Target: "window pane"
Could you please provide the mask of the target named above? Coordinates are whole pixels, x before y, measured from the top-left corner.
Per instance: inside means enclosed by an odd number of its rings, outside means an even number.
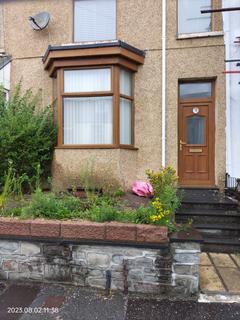
[[[190,83],[180,84],[180,98],[184,99],[197,98],[206,98],[211,97],[212,93],[212,83],[210,82],[206,83]]]
[[[132,143],[132,102],[129,100],[122,98],[120,98],[120,144],[124,144],[131,145]]]
[[[75,42],[87,41],[110,40],[116,39],[116,0],[75,0],[74,23],[74,32]]]
[[[204,137],[205,125],[205,121],[203,117],[199,116],[193,116],[187,119],[187,143],[190,144],[204,144]]]
[[[211,14],[201,14],[201,10],[206,9],[211,9],[211,0],[178,0],[178,34],[186,33],[190,33],[207,32],[211,31]]]
[[[132,96],[132,73],[122,69],[120,71],[120,93],[128,96]]]
[[[113,126],[112,121],[112,97],[89,97],[85,98],[64,98],[63,121],[63,128],[64,144],[112,144],[112,131]]]
[[[64,90],[66,93],[77,92],[90,92],[107,91],[111,91],[111,71],[110,67],[105,69],[94,69],[70,70],[64,71]]]

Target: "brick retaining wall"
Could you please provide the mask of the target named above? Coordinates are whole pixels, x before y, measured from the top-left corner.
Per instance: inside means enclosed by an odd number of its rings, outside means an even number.
[[[38,219],[32,220],[20,220],[16,218],[0,218],[0,236],[21,236],[33,238],[42,238],[75,239],[115,241],[141,243],[168,243],[168,235],[167,228],[150,225],[132,224],[114,222],[104,223],[97,223],[86,221],[59,221]]]

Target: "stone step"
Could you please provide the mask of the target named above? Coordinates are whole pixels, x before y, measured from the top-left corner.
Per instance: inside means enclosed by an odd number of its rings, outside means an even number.
[[[227,210],[229,211],[223,210],[204,210],[182,209],[178,211],[177,211],[175,216],[176,218],[177,223],[185,223],[189,220],[191,219],[194,223],[206,223],[210,224],[221,223],[225,224],[232,223],[240,224],[240,212],[233,210]]]
[[[240,213],[237,201],[221,193],[217,188],[209,189],[191,188],[193,189],[183,189],[178,191],[182,198],[182,204],[180,209],[176,213],[176,222],[181,223],[187,222],[190,218],[193,222],[193,226],[200,232],[204,239],[204,243],[203,247],[207,250],[213,249],[219,252],[226,252],[238,249],[240,245]]]
[[[239,217],[240,219],[240,212],[236,210],[231,210],[217,209],[199,210],[194,210],[190,208],[181,208],[175,213],[178,215],[185,215],[192,216],[190,215],[199,216],[212,216],[210,217],[216,216],[237,217]]]
[[[219,224],[221,223],[215,224],[210,224],[206,223],[202,224],[194,223],[194,227],[203,235],[208,235],[216,237],[219,239],[220,238],[223,236],[224,237],[226,236],[236,238],[234,237],[239,237],[240,239],[240,224],[235,224],[237,223],[231,224]]]
[[[213,252],[232,253],[239,253],[240,251],[240,238],[238,237],[231,237],[229,238],[225,237],[217,238],[203,235],[204,242],[203,243],[201,246],[201,250],[205,252]]]
[[[218,189],[206,189],[195,188],[191,189],[180,189],[179,192],[180,197],[181,195],[182,201],[182,207],[185,208],[194,208],[194,209],[198,208],[209,209],[218,209],[223,208],[227,209],[227,208],[236,210],[238,205],[237,201],[229,197],[222,193],[220,193]]]
[[[228,216],[214,216],[194,215],[184,215],[178,214],[175,219],[177,223],[187,223],[190,221],[188,220],[193,221],[193,224],[198,223],[206,223],[210,225],[219,223],[224,224],[232,223],[236,224],[240,224],[240,217]]]
[[[179,209],[183,210],[187,209],[190,210],[190,209],[198,211],[203,210],[218,210],[233,211],[237,211],[238,209],[238,204],[235,202],[233,202],[229,203],[224,201],[214,202],[193,201],[182,201],[181,208]]]

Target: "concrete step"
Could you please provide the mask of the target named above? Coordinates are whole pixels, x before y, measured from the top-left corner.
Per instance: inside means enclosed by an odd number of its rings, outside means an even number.
[[[206,189],[195,188],[191,189],[180,189],[179,192],[180,197],[181,195],[182,201],[182,208],[187,208],[200,209],[198,208],[207,209],[214,209],[237,210],[238,204],[238,202],[222,193],[217,189]]]
[[[240,237],[225,237],[217,238],[204,235],[203,236],[204,241],[201,247],[202,251],[205,252],[213,252],[232,253],[240,253]]]
[[[238,209],[238,204],[235,202],[229,202],[223,201],[215,202],[191,201],[182,201],[181,208],[181,210],[190,209],[198,211],[201,210],[218,210],[233,211],[237,211]]]
[[[187,208],[189,209],[181,209],[176,212],[176,221],[179,223],[185,223],[190,219],[194,221],[194,223],[207,223],[211,224],[218,223],[225,223],[223,224],[232,223],[239,223],[240,225],[240,212],[239,212],[235,210],[227,210],[219,209],[197,210],[191,209]]]
[[[193,226],[204,236],[211,235],[209,236],[215,237],[218,239],[219,239],[226,236],[227,237],[234,238],[239,237],[240,239],[240,224],[232,223],[234,224],[223,224],[217,223],[219,224],[215,224],[203,223],[205,224],[194,223]]]

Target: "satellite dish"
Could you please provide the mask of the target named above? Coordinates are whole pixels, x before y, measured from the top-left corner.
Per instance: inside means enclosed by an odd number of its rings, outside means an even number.
[[[41,12],[35,15],[36,16],[31,16],[29,17],[29,21],[31,25],[34,30],[40,31],[44,29],[48,26],[50,19],[50,14],[47,12]]]

